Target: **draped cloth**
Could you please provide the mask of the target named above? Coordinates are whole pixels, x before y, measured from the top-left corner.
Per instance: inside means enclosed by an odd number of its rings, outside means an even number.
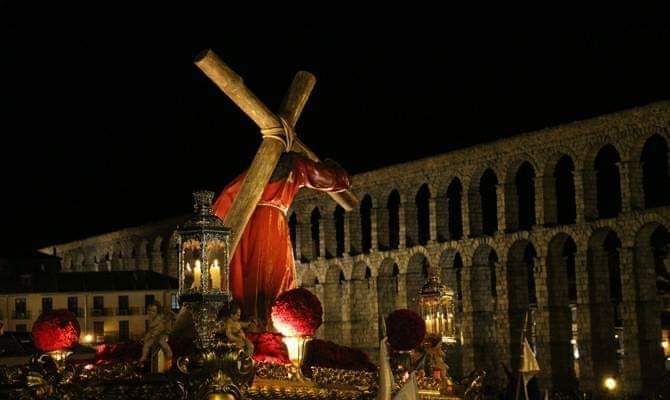
[[[265,188],[260,200],[248,223],[230,262],[230,287],[233,297],[242,307],[245,316],[252,316],[261,321],[268,321],[271,304],[279,294],[295,287],[295,265],[287,215],[287,211],[300,188],[305,187],[319,191],[334,192],[344,191],[351,186],[347,173],[335,163],[325,162],[316,162],[296,153],[284,153],[277,168],[284,168],[283,176],[275,180],[274,176]],[[239,191],[246,173],[244,172],[223,189],[213,204],[214,214],[223,219],[229,210],[235,197]]]

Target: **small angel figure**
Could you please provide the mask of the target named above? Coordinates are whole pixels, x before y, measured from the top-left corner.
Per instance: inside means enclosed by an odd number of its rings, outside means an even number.
[[[241,307],[236,303],[232,303],[229,310],[229,314],[225,318],[219,332],[224,333],[228,341],[233,343],[245,351],[251,357],[254,353],[254,345],[246,336],[244,330],[252,328],[255,326],[255,322],[252,320],[248,322],[241,321]]]
[[[441,380],[445,380],[450,383],[451,379],[449,375],[449,368],[444,359],[445,355],[440,337],[435,335],[430,335],[426,340],[424,346],[428,359],[429,364],[431,367],[433,375],[437,377]]]
[[[159,303],[155,302],[147,307],[147,313],[149,317],[148,329],[145,335],[143,348],[141,357],[139,361],[141,364],[145,363],[155,345],[159,346],[163,351],[166,359],[167,369],[169,369],[172,361],[172,351],[168,343],[168,337],[172,319],[171,312],[165,313]]]

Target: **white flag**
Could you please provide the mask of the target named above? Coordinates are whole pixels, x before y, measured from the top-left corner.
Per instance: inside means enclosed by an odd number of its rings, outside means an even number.
[[[522,355],[522,360],[520,369],[524,382],[525,386],[536,374],[540,372],[540,368],[534,353],[527,340],[524,338],[523,348]]]
[[[393,400],[419,400],[419,392],[415,374],[416,373],[412,372],[409,379],[397,393]]]
[[[387,338],[385,337],[380,341],[379,364],[379,388],[377,398],[379,400],[391,400],[393,381],[394,380],[390,365],[387,344]]]

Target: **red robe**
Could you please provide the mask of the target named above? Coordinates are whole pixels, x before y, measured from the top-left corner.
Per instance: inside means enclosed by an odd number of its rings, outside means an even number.
[[[262,321],[268,321],[271,305],[278,295],[295,287],[295,264],[288,223],[287,211],[299,189],[305,187],[321,191],[336,192],[345,190],[350,187],[349,177],[345,171],[334,164],[315,162],[302,156],[293,156],[287,178],[268,183],[255,210],[250,219],[230,262],[230,287],[234,300],[241,304],[246,316],[255,316]],[[223,219],[230,208],[234,199],[241,187],[246,171],[224,188],[215,201],[213,207],[215,215]]]

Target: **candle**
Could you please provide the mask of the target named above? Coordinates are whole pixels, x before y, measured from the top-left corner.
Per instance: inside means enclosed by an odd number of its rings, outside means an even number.
[[[193,272],[189,262],[187,262],[185,266],[184,275],[183,280],[184,278],[184,283],[185,287],[191,287],[189,286],[193,284],[190,282],[190,278],[191,280],[193,276]]]
[[[200,288],[201,278],[201,264],[199,260],[196,260],[195,264],[194,273],[194,280],[192,285],[191,288],[196,288],[194,289]]]
[[[429,333],[433,333],[434,331],[434,321],[431,315],[426,318],[426,331]]]
[[[217,259],[215,259],[213,263],[213,265],[210,270],[210,274],[212,283],[212,288],[215,289],[221,289],[221,270]]]

